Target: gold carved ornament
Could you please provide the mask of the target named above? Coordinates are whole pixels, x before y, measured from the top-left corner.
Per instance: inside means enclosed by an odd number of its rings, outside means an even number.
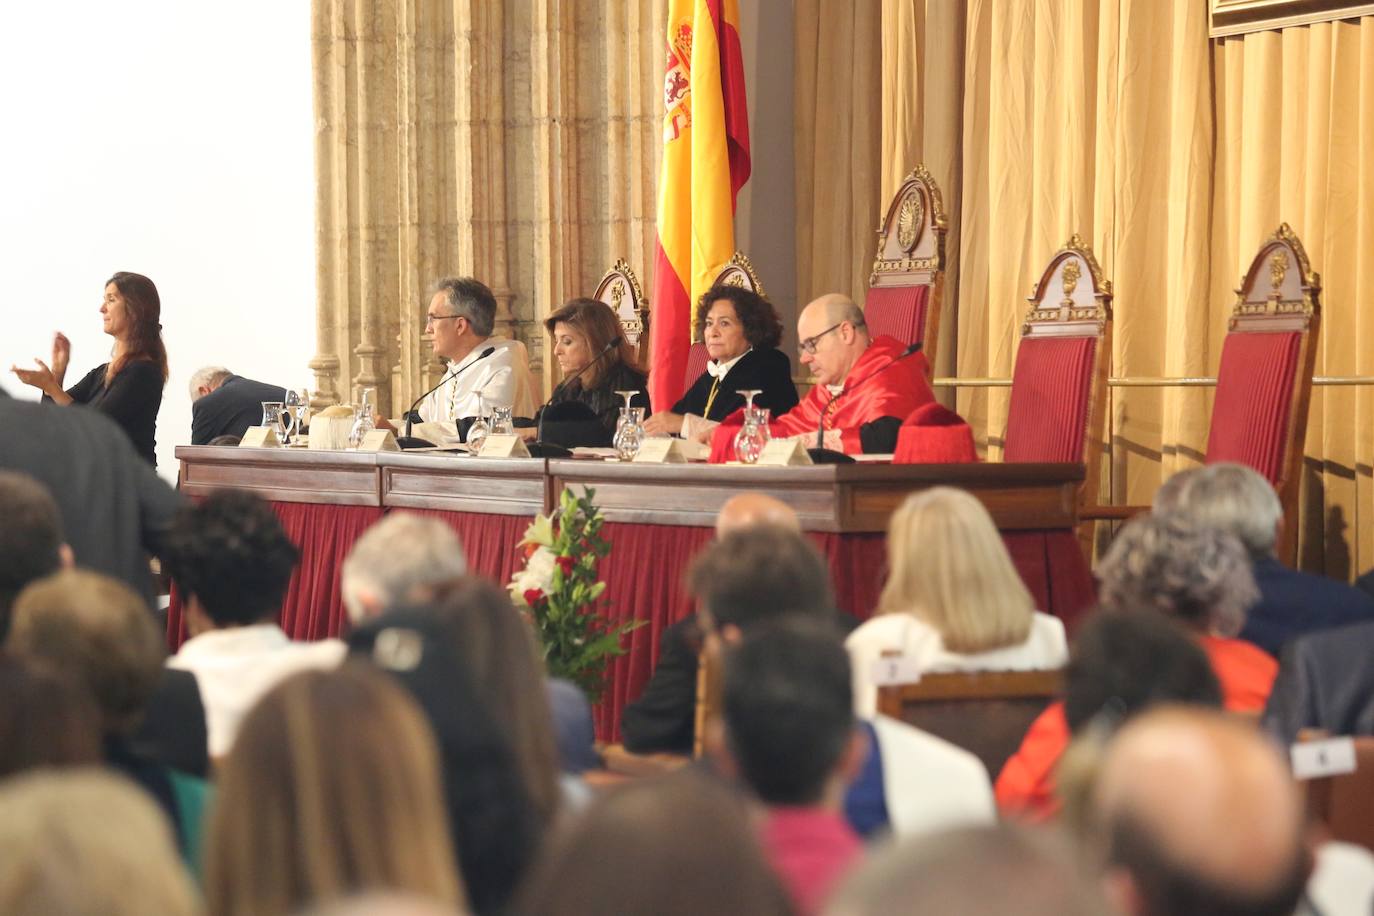
[[[904,199],[900,207],[897,222],[897,240],[903,251],[910,252],[916,243],[920,226],[924,216],[923,207],[919,193],[914,187]]]
[[[1284,249],[1280,248],[1270,260],[1270,278],[1273,297],[1278,297],[1285,278],[1289,265],[1287,253]]]

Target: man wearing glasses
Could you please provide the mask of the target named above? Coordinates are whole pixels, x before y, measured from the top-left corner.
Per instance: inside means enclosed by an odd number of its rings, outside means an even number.
[[[478,399],[480,394],[483,410],[489,415],[493,407],[512,407],[517,393],[516,359],[509,341],[491,338],[495,323],[496,301],[490,289],[477,279],[449,277],[436,281],[427,311],[425,330],[430,334],[435,355],[448,362],[445,383],[423,400],[417,411],[423,422],[449,422],[477,416],[479,408]],[[488,346],[496,348],[494,353],[474,365]],[[378,419],[378,427],[394,428],[390,422]]]
[[[807,305],[797,321],[801,364],[809,367],[816,384],[795,408],[770,423],[770,431],[773,438],[796,437],[810,448],[819,445],[845,454],[893,452],[901,424],[916,408],[934,401],[927,379],[927,362],[921,353],[912,353],[900,359],[908,346],[889,336],[870,337],[862,310],[844,294],[826,294]],[[713,436],[711,461],[721,462],[733,459],[733,440],[742,423],[742,411],[723,422]]]

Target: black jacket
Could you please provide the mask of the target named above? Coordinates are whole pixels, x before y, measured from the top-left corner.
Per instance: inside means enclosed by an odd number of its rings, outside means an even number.
[[[1374,623],[1365,623],[1307,635],[1290,642],[1281,656],[1280,667],[1262,719],[1264,726],[1286,746],[1305,728],[1318,728],[1336,735],[1374,735],[1374,640]]]
[[[1273,556],[1257,558],[1253,564],[1254,577],[1260,592],[1260,601],[1248,611],[1246,623],[1239,636],[1276,656],[1289,640],[1311,632],[1365,622],[1374,622],[1374,599],[1363,591],[1336,580],[1291,569]]]
[[[193,423],[191,444],[206,445],[218,436],[227,435],[242,437],[249,427],[259,425],[263,416],[262,402],[283,402],[286,394],[285,388],[237,376],[231,376],[215,390],[195,401],[192,406]]]
[[[125,431],[138,454],[156,468],[156,424],[163,393],[164,382],[160,368],[148,360],[136,360],[126,364],[107,388],[105,381],[106,363],[96,367],[66,392],[75,402],[95,409],[107,415]]]
[[[708,412],[706,406],[714,379],[705,371],[672,409],[673,413],[682,414],[691,413],[713,421],[720,422],[745,405],[745,398],[736,392],[743,390],[758,390],[762,392],[754,398],[755,406],[769,408],[774,419],[796,407],[799,400],[796,388],[792,380],[790,359],[780,350],[772,348],[764,350],[751,350],[741,357],[722,380]]]
[[[647,374],[621,363],[611,369],[594,389],[583,389],[577,381],[558,390],[539,414],[544,415],[541,427],[541,440],[568,447],[607,447],[611,445],[623,400],[615,391],[632,390],[639,392],[632,398],[631,406],[644,408],[648,413]]]

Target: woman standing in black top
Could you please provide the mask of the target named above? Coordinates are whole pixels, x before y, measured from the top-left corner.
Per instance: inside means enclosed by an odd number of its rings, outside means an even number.
[[[59,331],[54,338],[51,367],[36,359],[39,369],[12,368],[21,381],[42,391],[45,397],[59,404],[82,403],[108,415],[126,431],[139,454],[156,467],[155,438],[157,416],[168,371],[165,347],[161,337],[160,298],[154,283],[143,275],[118,271],[106,284],[101,309],[104,332],[116,339],[110,361],[92,370],[70,389],[62,390],[70,356],[70,340]]]
[[[783,328],[772,304],[752,290],[743,287],[717,285],[705,292],[699,301],[693,336],[704,341],[710,358],[707,369],[670,410],[657,412],[645,422],[647,435],[674,435],[706,442],[713,427],[746,404],[740,390],[759,390],[753,404],[770,410],[774,418],[795,408],[799,398],[791,376],[790,358],[778,348]]]

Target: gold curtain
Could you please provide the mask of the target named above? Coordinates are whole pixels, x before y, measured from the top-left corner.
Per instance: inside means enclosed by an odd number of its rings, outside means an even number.
[[[1262,240],[1285,220],[1297,231],[1325,282],[1317,374],[1371,374],[1371,321],[1360,321],[1359,308],[1374,286],[1374,19],[1320,24],[1210,42],[1205,4],[1128,0],[968,0],[963,22],[932,0],[884,0],[882,147],[884,190],[914,161],[933,163],[949,197],[960,201],[959,253],[947,283],[958,295],[957,375],[1010,376],[1025,293],[1053,252],[1075,231],[1089,241],[1116,291],[1113,376],[1214,375],[1237,280]],[[1302,565],[1341,577],[1374,564],[1374,517],[1360,509],[1370,496],[1371,434],[1367,390],[1319,387],[1313,397],[1300,534]],[[1208,389],[1126,388],[1111,391],[1112,430],[1104,487],[1116,503],[1146,503],[1163,476],[1202,459],[1212,406]],[[1006,390],[967,390],[957,400],[996,458],[1006,420]],[[962,88],[949,71],[950,46],[959,49]],[[955,148],[958,171],[947,165]]]
[[[846,292],[862,303],[875,247],[874,229],[878,219],[880,180],[880,120],[882,80],[880,46],[882,7],[876,3],[847,0],[797,0],[795,7],[795,180],[798,305],[827,292]],[[767,165],[755,162],[756,170]]]

